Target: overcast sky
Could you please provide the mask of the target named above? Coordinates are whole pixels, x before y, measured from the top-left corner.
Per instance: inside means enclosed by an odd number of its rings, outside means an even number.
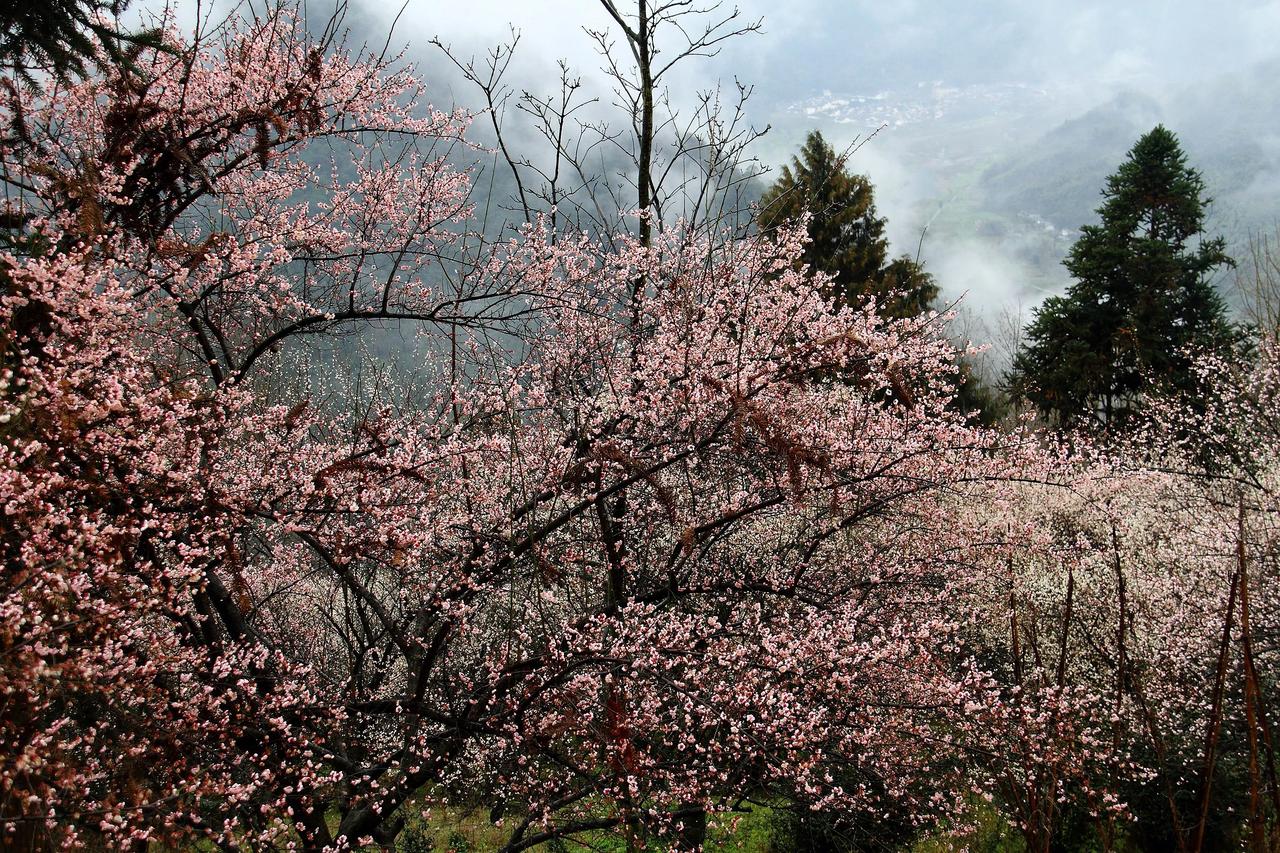
[[[798,146],[806,129],[802,104],[824,95],[895,94],[920,86],[981,87],[1023,85],[1045,90],[1044,102],[1057,110],[1042,109],[1038,120],[1056,123],[1109,100],[1119,92],[1139,92],[1159,98],[1280,56],[1280,0],[966,0],[786,0],[739,0],[743,19],[763,19],[763,32],[728,42],[719,56],[687,63],[670,85],[677,101],[721,81],[741,80],[757,87],[749,115],[758,126],[775,125],[757,153],[777,164]],[[600,61],[582,27],[607,28],[612,23],[597,0],[408,0],[392,40],[409,46],[412,55],[432,61],[428,40],[437,36],[466,56],[505,40],[512,25],[522,33],[520,52],[509,76],[518,88],[549,88],[555,60],[564,58],[589,81],[600,76]],[[890,115],[888,129],[859,155],[893,181],[916,169],[918,162],[892,163],[900,151]],[[426,69],[436,103],[468,102],[475,94],[434,67]],[[357,0],[355,19],[367,20],[375,32],[384,32],[400,5],[379,0]],[[843,126],[823,128],[839,145],[875,129],[882,117],[855,117]],[[602,83],[594,94],[609,95]],[[1029,134],[1048,127],[1024,127]]]
[[[1067,282],[1058,260],[1089,212],[1046,223],[1034,212],[997,211],[1007,227],[998,238],[946,224],[944,210],[978,221],[992,212],[980,170],[1035,152],[1044,135],[1100,105],[1137,104],[1135,135],[1158,120],[1174,122],[1194,162],[1240,163],[1265,186],[1280,186],[1280,110],[1268,98],[1280,61],[1280,0],[786,0],[738,0],[743,19],[763,18],[763,33],[729,42],[719,56],[687,63],[669,82],[673,101],[689,103],[694,91],[737,79],[756,86],[749,115],[756,127],[774,126],[755,153],[776,167],[795,151],[809,127],[819,127],[839,147],[886,125],[851,161],[852,168],[871,176],[895,252],[921,253],[949,298],[964,294],[975,312],[988,318],[1012,304],[1032,305]],[[550,94],[559,58],[567,60],[606,109],[611,99],[586,27],[609,28],[612,23],[597,0],[408,0],[391,37],[420,66],[434,105],[477,107],[475,96],[427,42],[438,37],[462,56],[479,55],[519,29],[522,47],[508,77],[515,88]],[[353,0],[347,23],[366,38],[381,43],[400,7],[399,0]],[[1273,191],[1229,194],[1210,187],[1228,215],[1251,205],[1252,224],[1280,221]],[[1098,187],[1124,154],[1120,147],[1084,174],[1080,165],[1041,180],[1051,189],[1077,176]],[[823,113],[824,105],[880,95],[889,112]],[[994,103],[1011,87],[1026,87],[1033,95]],[[333,0],[307,0],[313,12],[332,7]],[[1001,122],[986,129],[982,117],[1003,111]],[[138,0],[142,10],[164,0]],[[1103,147],[1086,136],[1083,149]],[[1223,74],[1247,72],[1223,84]],[[1045,230],[1056,236],[1046,250]],[[190,10],[195,0],[176,0]]]
[[[767,100],[793,100],[823,88],[847,90],[879,89],[938,78],[954,84],[1023,82],[1035,85],[1090,84],[1132,87],[1183,84],[1210,73],[1242,67],[1277,54],[1280,37],[1280,2],[1273,0],[1062,0],[1036,3],[1025,0],[893,0],[790,0],[783,2],[741,1],[743,16],[764,17],[765,34],[738,42],[699,69],[706,78],[741,76],[758,85]],[[397,31],[400,41],[415,42],[437,35],[458,43],[487,43],[503,37],[510,23],[523,31],[526,48],[551,59],[564,57],[587,70],[597,65],[581,26],[605,26],[609,21],[595,0],[410,0]],[[364,0],[365,9],[385,20],[392,5]]]
[[[750,118],[775,127],[756,153],[776,165],[798,146],[807,127],[818,126],[840,146],[875,129],[882,117],[863,114],[825,121],[804,109],[842,96],[883,94],[890,103],[932,87],[1033,87],[1039,100],[987,140],[973,134],[961,143],[954,104],[932,116],[934,100],[924,97],[924,118],[909,128],[884,118],[887,128],[854,156],[853,167],[870,175],[896,251],[915,251],[922,229],[944,204],[962,205],[955,164],[1012,155],[1032,147],[1039,135],[1125,92],[1169,100],[1193,91],[1215,92],[1211,81],[1280,57],[1280,0],[1057,0],[1051,3],[1017,0],[791,0],[787,2],[739,1],[743,18],[763,18],[764,32],[729,43],[718,57],[689,64],[671,86],[677,100],[697,89],[738,78],[757,87]],[[596,0],[409,0],[393,39],[424,56],[426,40],[438,36],[466,55],[505,39],[510,25],[522,31],[521,55],[510,76],[519,88],[547,88],[556,59],[565,58],[591,82],[601,65],[581,27],[605,28],[611,23]],[[1067,282],[1059,264],[1040,244],[935,231],[924,244],[924,257],[949,296],[967,293],[971,306],[987,316],[1014,302],[1034,303]],[[471,93],[439,74],[431,96],[437,103],[466,102]],[[1222,123],[1226,137],[1236,116],[1209,95],[1197,123]],[[359,13],[385,29],[396,8],[371,0],[357,0]],[[1077,228],[1082,222],[1036,223],[1034,229]],[[969,118],[986,108],[980,97],[973,97]],[[1280,127],[1276,129],[1267,146],[1280,148]],[[1074,239],[1063,235],[1058,250]]]

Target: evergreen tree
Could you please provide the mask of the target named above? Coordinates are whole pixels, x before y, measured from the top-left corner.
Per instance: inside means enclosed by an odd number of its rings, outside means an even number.
[[[1045,300],[1026,331],[1027,343],[1015,359],[1010,381],[1015,394],[1035,404],[1047,418],[1061,425],[1098,430],[1115,428],[1133,415],[1142,396],[1155,383],[1176,391],[1190,388],[1189,349],[1226,347],[1235,339],[1223,302],[1208,277],[1216,268],[1234,263],[1226,254],[1224,239],[1204,237],[1205,189],[1200,173],[1189,166],[1174,133],[1159,125],[1136,143],[1119,169],[1107,179],[1099,224],[1085,226],[1064,263],[1076,280],[1065,294]]]
[[[884,232],[886,221],[875,212],[874,188],[866,176],[849,173],[842,158],[818,131],[812,131],[793,163],[784,167],[779,178],[762,198],[759,224],[764,231],[808,214],[810,241],[802,258],[803,262],[834,277],[832,299],[854,305],[874,295],[882,314],[893,317],[912,317],[927,310],[940,293],[936,283],[917,261],[906,255],[891,259]],[[983,382],[958,350],[956,356],[956,395],[951,407],[988,426],[1004,418],[1008,404],[999,390]]]
[[[844,160],[817,131],[810,132],[802,149],[761,200],[760,226],[765,231],[808,214],[810,239],[803,261],[813,268],[834,275],[834,292],[828,295],[838,301],[855,305],[871,294],[881,298],[885,315],[912,316],[925,310],[939,293],[931,276],[916,261],[905,255],[891,260],[888,256],[888,244],[884,235],[885,219],[876,215],[873,187],[867,177],[848,172]]]
[[[91,68],[106,62],[127,63],[130,52],[141,46],[158,48],[162,45],[159,30],[148,30],[131,33],[122,31],[113,23],[128,7],[130,0],[13,0],[0,5],[0,68],[10,70],[29,85],[38,86],[34,72],[43,72],[60,81],[87,74]]]

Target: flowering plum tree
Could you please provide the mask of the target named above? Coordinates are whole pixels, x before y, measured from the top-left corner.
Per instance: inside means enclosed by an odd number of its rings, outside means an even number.
[[[1277,564],[1277,364],[1274,344],[1263,343],[1252,363],[1205,355],[1194,361],[1198,396],[1192,408],[1180,396],[1153,401],[1150,422],[1122,444],[1105,450],[1084,444],[1051,482],[1010,486],[1002,500],[971,506],[1004,545],[984,551],[984,559],[1005,559],[1009,574],[984,573],[995,585],[977,594],[989,610],[976,620],[994,679],[1019,689],[1081,696],[1094,711],[1087,742],[1066,757],[1077,768],[1079,756],[1101,756],[1113,764],[1080,778],[1041,751],[1043,743],[1064,744],[1070,737],[1035,739],[1036,726],[1020,722],[1006,733],[1027,746],[996,748],[1006,766],[991,788],[1018,820],[1030,849],[1044,849],[1081,821],[1107,845],[1126,835],[1143,850],[1199,851],[1220,848],[1242,834],[1253,850],[1265,850],[1275,837],[1277,792],[1273,738],[1276,611],[1274,574]],[[1090,719],[1078,712],[1061,718],[1073,728]],[[1073,805],[1064,795],[1073,783],[1085,797]]]
[[[933,315],[890,322],[867,310],[831,309],[811,275],[796,269],[803,235],[716,242],[678,229],[602,242],[531,224],[513,241],[480,249],[466,229],[468,180],[446,157],[465,133],[466,116],[417,108],[418,83],[389,61],[346,48],[332,27],[315,36],[289,8],[185,41],[170,29],[165,51],[143,51],[105,76],[38,95],[12,90],[3,114],[8,250],[0,259],[0,496],[6,525],[0,530],[0,825],[13,846],[211,842],[228,849],[339,849],[392,841],[417,813],[461,797],[485,802],[510,829],[509,851],[597,828],[697,847],[699,815],[778,790],[817,808],[865,809],[888,797],[927,814],[948,804],[942,783],[997,721],[1016,718],[972,659],[965,632],[973,537],[952,509],[968,490],[1022,469],[1036,454],[1017,437],[977,430],[949,410],[951,352]],[[368,391],[321,374],[316,347],[359,326],[414,331],[421,369]]]

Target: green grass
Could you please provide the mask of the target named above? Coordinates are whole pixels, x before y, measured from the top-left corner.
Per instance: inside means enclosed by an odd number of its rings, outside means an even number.
[[[397,853],[490,853],[501,849],[508,839],[514,823],[510,815],[501,827],[490,821],[487,808],[443,807],[432,808],[429,820],[417,815],[410,816],[396,846]],[[942,828],[902,853],[1025,853],[1021,840],[995,809],[983,803],[976,803],[969,818],[974,830],[963,835],[953,835]],[[776,811],[764,805],[750,805],[741,812],[709,816],[705,853],[776,853],[775,830],[779,824]],[[614,831],[594,831],[542,845],[534,849],[548,853],[627,853],[626,840]],[[664,853],[670,846],[665,840],[652,840],[641,849],[647,853]],[[201,844],[188,849],[213,851],[213,845]],[[336,830],[338,817],[336,811],[331,814],[330,824]],[[166,848],[153,845],[152,849],[159,853]]]
[[[501,828],[490,822],[484,810],[434,810],[430,820],[410,820],[397,846],[401,853],[483,853],[500,849],[509,836],[510,823]],[[707,842],[704,849],[709,853],[770,853],[772,838],[772,811],[766,807],[756,806],[743,813],[711,816],[708,825]],[[626,853],[626,843],[622,837],[613,832],[597,831],[541,846],[540,850],[568,853]],[[655,853],[668,849],[665,843],[653,842],[642,849]]]
[[[429,822],[411,821],[398,847],[401,853],[423,853],[430,848],[435,853],[483,853],[500,849],[506,841],[510,827],[495,827],[483,810],[465,811],[460,809],[434,812]],[[953,835],[943,828],[919,841],[910,849],[910,853],[1022,853],[1025,849],[1021,839],[994,808],[978,802],[969,817],[973,830],[962,835]],[[757,805],[742,813],[714,815],[709,819],[705,853],[773,853],[775,820],[772,808]],[[551,853],[627,853],[626,841],[615,832],[597,831],[536,848]],[[642,849],[647,853],[658,853],[669,849],[665,842],[651,842]],[[425,846],[427,841],[435,843],[433,848]]]

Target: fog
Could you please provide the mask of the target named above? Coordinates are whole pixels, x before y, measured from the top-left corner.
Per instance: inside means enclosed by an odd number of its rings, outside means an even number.
[[[717,57],[687,63],[670,87],[674,101],[735,77],[756,86],[749,113],[757,126],[772,126],[756,153],[774,167],[786,161],[810,128],[820,128],[838,148],[862,140],[850,167],[871,176],[895,252],[919,253],[950,298],[964,295],[973,314],[991,316],[1017,300],[1030,304],[1067,283],[1059,261],[1096,204],[1101,184],[1139,134],[1162,120],[1181,136],[1192,163],[1203,169],[1215,199],[1214,221],[1236,245],[1269,223],[1271,194],[1278,185],[1276,113],[1252,102],[1269,96],[1270,64],[1280,55],[1280,2],[1087,2],[1029,3],[1004,0],[971,3],[804,0],[782,4],[747,0],[739,4],[743,18],[763,18],[765,31],[730,42]],[[511,78],[530,90],[552,86],[556,59],[566,59],[608,104],[599,58],[581,28],[608,28],[609,17],[594,0],[542,0],[535,2],[409,0],[392,36],[439,72],[436,98],[466,103],[474,95],[425,54],[427,40],[437,36],[464,54],[479,53],[517,29],[523,38]],[[388,26],[396,9],[371,2],[360,9],[376,25]],[[1245,122],[1256,145],[1249,151],[1229,130]],[[1212,98],[1192,97],[1205,86],[1217,89]],[[1242,158],[1250,162],[1247,182],[1241,176]]]
[[[857,145],[849,166],[871,177],[894,251],[920,255],[950,301],[960,297],[980,322],[1016,305],[1031,306],[1069,281],[1060,262],[1082,224],[1092,221],[1102,183],[1137,137],[1161,121],[1178,133],[1191,163],[1203,171],[1212,198],[1210,226],[1242,254],[1250,234],[1275,226],[1274,197],[1280,186],[1280,109],[1271,93],[1280,68],[1280,0],[1199,3],[1155,0],[1030,3],[1007,0],[968,3],[799,0],[783,3],[740,0],[742,20],[763,19],[763,32],[729,41],[717,56],[683,63],[667,83],[672,102],[687,109],[697,91],[740,80],[755,87],[748,114],[755,126],[771,128],[754,153],[775,170],[796,151],[808,130],[819,128],[837,148]],[[465,60],[520,33],[520,49],[507,75],[515,90],[550,93],[555,87],[561,58],[583,79],[586,96],[599,98],[593,114],[624,123],[586,28],[609,29],[612,22],[597,0],[473,0],[467,3],[411,0],[404,6],[357,0],[346,19],[360,37],[401,47],[421,69],[434,105],[478,107],[477,94],[430,42],[437,37]],[[535,148],[533,140],[512,122],[515,145]]]

